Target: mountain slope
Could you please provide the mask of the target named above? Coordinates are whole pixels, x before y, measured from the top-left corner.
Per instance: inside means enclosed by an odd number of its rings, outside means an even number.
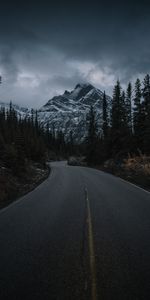
[[[87,134],[87,130],[88,124],[87,115],[91,106],[92,105],[96,113],[96,117],[97,121],[98,129],[101,134],[102,130],[102,112],[103,96],[103,92],[96,88],[92,85],[88,83],[82,84],[77,84],[75,88],[71,92],[65,91],[63,95],[56,96],[51,99],[43,106],[37,111],[39,120],[45,128],[49,123],[49,128],[57,131],[62,130],[68,140],[71,132],[74,139],[78,142],[83,141]],[[24,118],[27,116],[31,116],[31,110],[27,108],[23,108],[16,105],[11,106],[16,110],[19,117]],[[108,104],[108,110],[110,110],[111,104],[111,98],[108,96],[106,96]],[[9,109],[9,104],[4,103],[0,103],[0,108],[4,106],[6,110]],[[35,111],[32,112],[35,113]]]
[[[65,133],[66,137],[69,137],[70,130],[71,131],[76,141],[82,141],[86,137],[87,133],[87,115],[89,111],[91,104],[95,110],[99,130],[101,130],[102,124],[102,106],[103,92],[96,88],[90,84],[77,84],[74,90],[70,92],[66,90],[63,95],[56,96],[49,100],[38,112],[38,116],[44,126],[49,123],[50,127],[53,126],[57,130],[61,130]],[[109,108],[111,104],[111,98],[106,95]]]

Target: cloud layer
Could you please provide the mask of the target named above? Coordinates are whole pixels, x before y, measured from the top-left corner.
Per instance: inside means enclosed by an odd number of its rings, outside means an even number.
[[[61,93],[67,89],[71,89],[80,81],[88,81],[110,94],[115,83],[118,77],[124,85],[129,81],[150,71],[150,43],[149,28],[150,24],[149,13],[150,4],[143,0],[142,3],[136,3],[136,5],[130,1],[123,4],[117,1],[108,1],[102,2],[98,1],[86,2],[71,2],[65,1],[54,4],[30,2],[30,4],[26,3],[22,6],[17,2],[2,4],[0,15],[0,33],[1,37],[0,52],[0,73],[3,77],[3,81],[0,87],[0,101],[12,101],[25,106],[34,107],[39,107],[44,104],[51,96]]]

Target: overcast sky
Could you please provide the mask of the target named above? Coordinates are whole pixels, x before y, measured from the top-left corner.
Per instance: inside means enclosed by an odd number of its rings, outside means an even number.
[[[136,2],[131,0],[121,1],[84,1],[40,1],[23,1],[8,1],[1,3],[0,10],[0,73],[3,79],[0,88],[0,101],[7,102],[11,100],[15,103],[25,106],[38,108],[44,104],[53,96],[64,92],[66,89],[71,90],[79,82],[89,82],[111,95],[112,88],[118,78],[124,86],[130,80],[134,81],[137,76],[141,77],[150,72],[150,2],[145,0]]]

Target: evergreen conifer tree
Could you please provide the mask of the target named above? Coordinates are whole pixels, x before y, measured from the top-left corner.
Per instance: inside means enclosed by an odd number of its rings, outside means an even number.
[[[139,132],[140,122],[141,105],[141,98],[142,94],[141,89],[141,83],[139,78],[138,78],[135,83],[135,90],[134,105],[133,122],[134,130],[134,134],[137,136]]]
[[[126,93],[125,103],[126,105],[127,121],[128,127],[130,132],[132,133],[132,86],[130,82],[129,82]]]
[[[146,153],[150,153],[150,75],[148,74],[147,74],[144,79],[143,86],[144,84],[143,91],[143,101],[141,109],[143,111],[141,112],[143,116],[143,130],[144,128],[143,137],[143,144],[144,152]]]
[[[108,118],[107,105],[107,101],[105,92],[104,90],[103,99],[103,132],[104,138],[106,138],[108,133]]]
[[[122,93],[122,89],[118,80],[117,83],[114,88],[113,95],[112,103],[111,122],[111,142],[110,146],[112,150],[112,156],[115,156],[119,154],[128,152],[129,150],[130,145],[129,136],[129,132],[127,124],[127,114],[125,102],[125,95],[124,90]]]
[[[138,77],[135,83],[135,92],[134,99],[133,118],[133,127],[134,141],[135,151],[137,151],[139,149],[143,150],[142,149],[143,131],[142,129],[143,127],[142,107],[141,104],[142,96],[141,83],[139,78]]]
[[[91,106],[88,116],[89,123],[88,125],[88,129],[87,146],[87,159],[89,163],[93,163],[96,159],[95,154],[97,138],[97,130],[96,117],[95,112],[93,108],[93,106]]]

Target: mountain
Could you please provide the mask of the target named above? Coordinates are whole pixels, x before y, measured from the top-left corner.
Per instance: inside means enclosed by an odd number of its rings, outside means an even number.
[[[44,127],[46,127],[48,123],[50,129],[55,128],[56,131],[61,130],[63,131],[67,139],[69,139],[70,133],[72,130],[72,135],[74,139],[78,142],[83,141],[87,134],[87,123],[88,125],[87,115],[91,106],[92,105],[96,113],[96,117],[98,126],[98,129],[101,134],[102,130],[102,116],[103,92],[96,88],[92,85],[88,83],[80,84],[80,83],[75,86],[74,90],[70,91],[65,90],[64,94],[56,96],[51,99],[43,106],[37,111],[39,120]],[[11,105],[16,110],[19,117],[23,118],[27,116],[31,116],[31,110],[27,108],[20,107],[17,105]],[[111,99],[108,95],[106,97],[108,104],[108,108],[112,107],[111,106]],[[0,103],[0,107],[4,107],[9,110],[9,104],[4,103]]]
[[[90,84],[87,83],[83,84],[77,84],[75,88],[71,92],[65,91],[63,95],[56,96],[49,100],[38,112],[38,116],[41,122],[45,126],[48,122],[50,126],[53,127],[57,130],[62,130],[68,139],[71,131],[73,136],[76,141],[82,141],[86,137],[87,133],[87,115],[91,106],[92,105],[96,113],[96,117],[98,125],[98,128],[101,133],[102,129],[102,106],[103,92],[96,88]],[[111,97],[106,96],[108,103],[108,107],[112,106],[111,105]]]

